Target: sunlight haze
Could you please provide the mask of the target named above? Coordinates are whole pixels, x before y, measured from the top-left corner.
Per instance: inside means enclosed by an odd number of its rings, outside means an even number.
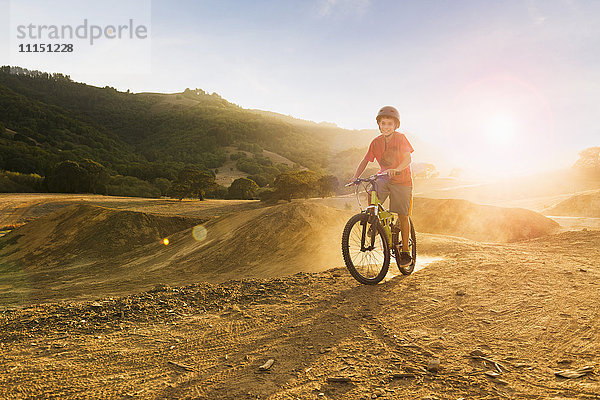
[[[568,167],[574,163],[580,150],[597,144],[600,132],[595,119],[600,110],[600,60],[597,55],[600,42],[600,2],[565,0],[423,2],[352,0],[274,1],[229,1],[209,2],[156,0],[151,2],[152,28],[152,54],[151,73],[127,74],[71,74],[72,79],[103,87],[107,85],[123,91],[173,93],[196,87],[218,94],[242,107],[272,111],[318,122],[327,121],[349,129],[375,129],[374,115],[380,106],[389,104],[399,108],[402,119],[401,130],[439,147],[459,166],[496,175],[518,174]],[[45,70],[43,64],[22,67]]]

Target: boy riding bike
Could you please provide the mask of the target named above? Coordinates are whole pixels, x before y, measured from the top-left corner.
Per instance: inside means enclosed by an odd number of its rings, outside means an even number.
[[[402,240],[402,248],[400,254],[400,265],[410,265],[412,260],[409,248],[409,240],[410,226],[409,217],[412,211],[412,191],[413,183],[410,165],[411,161],[411,154],[414,150],[405,135],[396,131],[400,125],[400,119],[398,110],[391,106],[385,106],[379,110],[376,119],[381,135],[373,139],[367,152],[350,181],[351,184],[362,174],[368,163],[376,159],[381,168],[378,173],[387,172],[388,178],[375,181],[375,188],[378,197],[382,203],[389,195],[390,199],[389,211],[398,215]]]

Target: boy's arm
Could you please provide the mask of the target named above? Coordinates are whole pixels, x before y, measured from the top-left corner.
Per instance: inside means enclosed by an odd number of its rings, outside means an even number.
[[[409,166],[412,160],[410,152],[404,152],[406,153],[402,153],[403,157],[403,159],[401,163],[394,169],[392,169],[388,170],[388,173],[392,173],[390,175],[392,176],[398,174],[400,174],[401,171]]]
[[[351,179],[350,182],[352,182],[358,178],[364,171],[366,167],[369,162],[365,157],[358,166],[356,171],[354,175]]]

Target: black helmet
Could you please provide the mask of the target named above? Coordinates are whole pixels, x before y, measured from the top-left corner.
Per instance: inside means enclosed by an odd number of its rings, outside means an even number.
[[[376,118],[377,123],[379,124],[380,119],[383,117],[387,117],[396,118],[398,127],[400,123],[400,118],[398,110],[394,107],[390,106],[383,106],[379,111]]]

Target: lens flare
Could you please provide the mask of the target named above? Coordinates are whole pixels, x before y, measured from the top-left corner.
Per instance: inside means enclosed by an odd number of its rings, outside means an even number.
[[[205,227],[201,225],[198,225],[193,228],[192,234],[195,240],[199,241],[203,241],[206,237],[207,235],[207,231]]]
[[[168,238],[164,238],[163,240],[163,244],[165,245],[169,245],[170,242]]]

